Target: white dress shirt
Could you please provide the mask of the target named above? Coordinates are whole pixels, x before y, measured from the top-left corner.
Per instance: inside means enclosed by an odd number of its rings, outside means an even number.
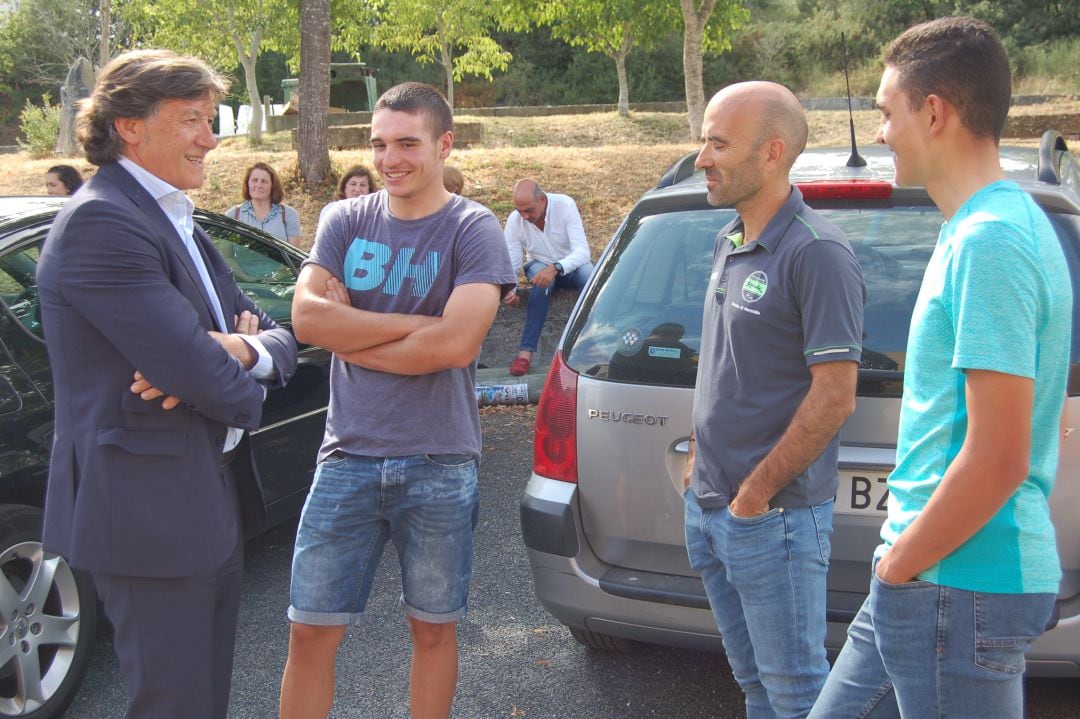
[[[546,192],[547,202],[544,230],[540,230],[532,223],[524,220],[515,209],[508,218],[503,234],[515,273],[521,271],[523,247],[526,255],[526,262],[537,260],[549,265],[559,262],[565,274],[569,274],[590,261],[590,252],[580,214],[574,200],[566,195]]]

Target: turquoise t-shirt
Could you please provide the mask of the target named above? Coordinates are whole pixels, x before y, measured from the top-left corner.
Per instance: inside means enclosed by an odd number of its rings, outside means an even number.
[[[1059,423],[1066,387],[1071,330],[1072,294],[1070,277],[1061,246],[1046,216],[1026,193],[1012,182],[998,181],[979,190],[942,228],[915,304],[908,341],[896,467],[888,479],[890,495],[878,556],[882,555],[924,507],[963,444],[966,434],[965,369],[988,370],[1035,379],[1029,476],[991,521],[944,560],[919,575],[919,579],[960,589],[1000,593],[1057,593],[1061,572],[1048,502],[1057,470]]]

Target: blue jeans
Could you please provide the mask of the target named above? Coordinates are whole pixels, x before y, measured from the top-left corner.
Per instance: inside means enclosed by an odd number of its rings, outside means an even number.
[[[547,288],[533,287],[529,294],[521,343],[519,349],[533,352],[537,350],[540,336],[549,309],[550,295],[560,289],[570,289],[579,290],[584,287],[592,273],[593,265],[586,263],[573,271],[557,277]],[[524,270],[526,277],[530,282],[539,272],[550,265],[539,260],[532,260],[525,265]]]
[[[328,459],[318,464],[313,483],[302,513],[293,556],[288,616],[293,622],[333,626],[359,624],[386,541],[394,542],[401,567],[403,590],[401,601],[408,615],[427,623],[449,623],[465,615],[473,555],[472,533],[478,518],[479,500],[476,459],[465,455],[416,455],[386,458],[351,456]]]
[[[1054,594],[995,594],[962,590],[918,580],[894,586],[873,575],[869,595],[848,630],[848,638],[810,716],[819,719],[847,718],[856,719],[966,717],[981,719],[1018,719],[1023,716],[1023,686],[1024,656],[1031,640],[1043,633],[1054,604]]]
[[[747,718],[804,717],[809,712],[829,672],[824,642],[826,631],[826,584],[832,527],[833,499],[813,507],[791,509],[773,508],[761,516],[745,519],[734,516],[728,508],[702,509],[691,491],[685,492],[685,533],[691,567],[700,572],[733,674],[744,692]]]

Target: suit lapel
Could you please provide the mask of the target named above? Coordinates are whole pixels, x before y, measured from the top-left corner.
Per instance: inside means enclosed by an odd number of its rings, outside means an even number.
[[[228,291],[228,287],[222,282],[222,278],[231,274],[229,267],[225,264],[209,236],[197,223],[194,230],[194,239],[196,247],[200,253],[218,298],[224,318],[227,324],[235,313],[235,305],[233,295]]]
[[[98,173],[113,181],[136,206],[152,225],[162,239],[165,245],[181,263],[205,303],[210,322],[210,329],[218,329],[212,302],[191,257],[173,224],[157,202],[143,186],[117,162],[100,166]],[[196,223],[196,237],[202,231]],[[213,277],[211,266],[207,263],[208,272]]]

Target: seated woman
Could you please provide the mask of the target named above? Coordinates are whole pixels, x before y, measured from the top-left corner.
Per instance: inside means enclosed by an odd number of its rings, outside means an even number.
[[[83,179],[80,173],[75,167],[68,165],[56,165],[49,168],[46,174],[45,182],[47,194],[51,196],[71,196],[83,183]]]
[[[366,167],[361,165],[356,165],[349,168],[342,176],[337,187],[337,191],[334,196],[334,200],[339,200],[356,197],[372,193],[378,190],[374,173]]]
[[[301,238],[299,217],[295,209],[284,204],[284,191],[278,175],[270,165],[258,161],[245,171],[242,192],[245,202],[228,209],[225,214],[234,219],[262,230],[294,245],[298,244]]]

